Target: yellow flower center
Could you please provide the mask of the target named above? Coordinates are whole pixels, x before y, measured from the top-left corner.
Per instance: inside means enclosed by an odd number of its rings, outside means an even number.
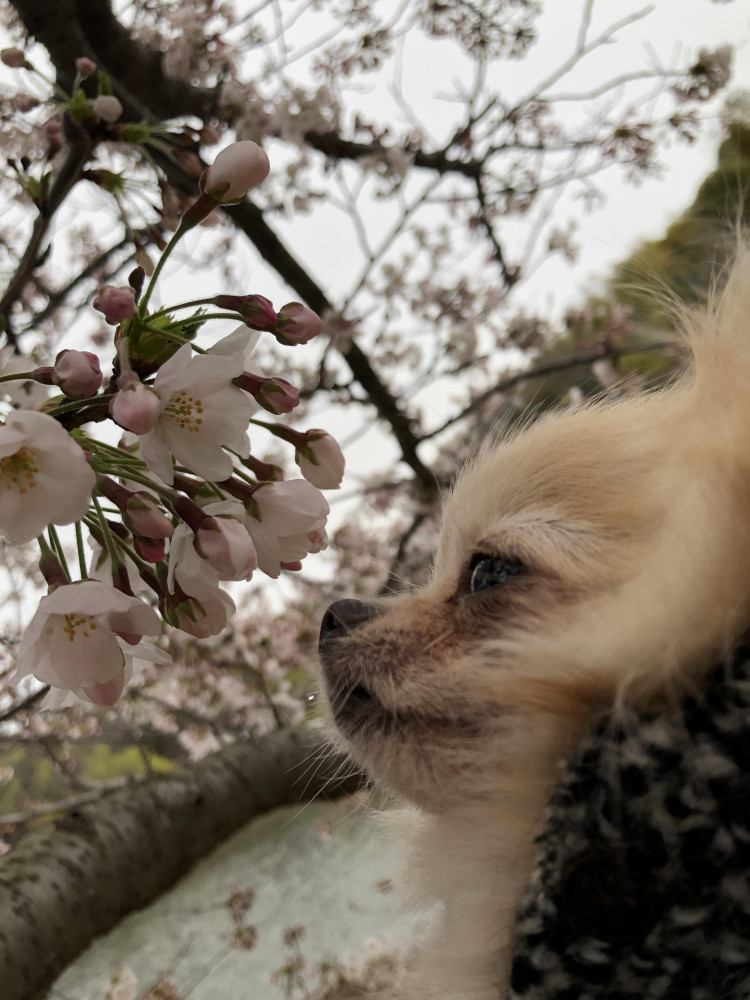
[[[24,446],[12,455],[0,459],[0,481],[7,490],[13,489],[22,494],[27,492],[29,488],[34,488],[37,484],[36,475],[39,471],[36,462],[36,451],[28,446]]]
[[[163,412],[168,415],[178,426],[182,430],[198,433],[202,424],[203,405],[201,400],[187,394],[186,390],[174,393]]]
[[[96,620],[91,616],[83,614],[73,613],[56,616],[62,620],[61,627],[70,642],[74,641],[78,638],[89,638],[92,632],[96,631],[98,626]],[[47,628],[48,633],[53,630],[51,626]]]

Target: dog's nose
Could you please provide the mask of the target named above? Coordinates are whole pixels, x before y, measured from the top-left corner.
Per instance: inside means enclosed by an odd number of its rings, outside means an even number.
[[[327,641],[347,635],[354,629],[379,615],[378,609],[374,606],[355,599],[343,599],[333,603],[328,609],[322,618],[319,640],[319,651],[322,651],[324,645]]]

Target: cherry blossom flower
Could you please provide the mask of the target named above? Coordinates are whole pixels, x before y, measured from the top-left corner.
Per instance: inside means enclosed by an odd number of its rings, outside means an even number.
[[[298,449],[295,454],[295,459],[305,479],[320,489],[337,489],[341,484],[345,466],[345,460],[340,447],[334,438],[323,430],[314,429],[307,432],[304,446]]]
[[[136,598],[124,594],[108,584],[93,580],[61,586],[42,599],[22,638],[18,651],[16,675],[18,679],[31,675],[53,687],[71,691],[97,704],[112,706],[120,696],[134,656],[164,662],[170,658],[160,651],[140,641],[144,635],[158,635],[161,627],[159,618],[153,608]]]
[[[245,197],[249,190],[259,185],[268,175],[270,171],[268,156],[262,148],[250,140],[243,140],[229,145],[217,155],[213,163],[203,174],[201,180],[201,189],[204,194],[222,204],[238,201]]]
[[[122,320],[134,317],[137,312],[134,289],[127,287],[118,287],[106,285],[101,285],[93,302],[93,307],[104,314],[105,322],[111,325],[118,325]]]
[[[152,471],[167,484],[173,484],[172,456],[182,465],[203,478],[213,482],[230,477],[233,467],[232,457],[221,447],[230,444],[245,433],[256,403],[241,390],[231,384],[231,380],[242,372],[244,361],[243,353],[193,355],[191,345],[185,344],[159,369],[153,388],[160,400],[160,415],[153,429],[140,437],[141,456]]]
[[[256,489],[253,498],[258,517],[251,512],[244,522],[254,542],[260,570],[272,578],[278,577],[283,564],[293,564],[304,558],[318,543],[321,537],[317,533],[324,529],[329,511],[328,503],[318,489],[302,479],[263,485]]]
[[[170,545],[168,579],[167,583],[170,594],[175,592],[175,582],[186,594],[200,599],[217,597],[219,580],[249,580],[258,564],[252,540],[244,523],[245,514],[243,505],[234,499],[206,505],[203,509],[204,518],[195,533],[186,523],[180,523],[176,529]]]
[[[102,374],[98,357],[90,351],[64,350],[57,354],[54,369],[54,381],[64,394],[75,399],[88,398],[97,394],[102,382]]]
[[[0,429],[0,531],[11,543],[20,544],[35,538],[49,524],[68,524],[82,518],[87,512],[95,482],[95,475],[79,446],[53,417],[33,411],[22,410],[10,414]]]

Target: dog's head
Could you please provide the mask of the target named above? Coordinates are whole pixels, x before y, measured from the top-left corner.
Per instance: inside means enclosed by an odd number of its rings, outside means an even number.
[[[648,702],[685,693],[750,627],[750,258],[747,254],[732,275],[723,298],[708,312],[685,322],[692,361],[682,378],[668,390],[596,403],[548,417],[482,450],[463,472],[445,504],[441,537],[432,581],[422,590],[375,606],[340,600],[327,611],[321,631],[321,656],[330,715],[348,751],[388,787],[429,810],[442,810],[460,802],[492,797],[536,756],[555,758],[579,737],[595,709],[624,697]]]

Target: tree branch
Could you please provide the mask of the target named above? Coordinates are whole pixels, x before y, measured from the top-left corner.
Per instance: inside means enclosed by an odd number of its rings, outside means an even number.
[[[114,926],[127,912],[145,905],[168,888],[197,861],[241,826],[272,808],[317,797],[342,795],[361,787],[362,778],[348,769],[341,778],[342,759],[311,733],[285,729],[252,743],[236,744],[215,753],[188,770],[113,792],[97,802],[74,810],[52,826],[43,827],[27,835],[10,855],[0,860],[0,978],[3,1000],[34,1000],[95,937]],[[310,778],[301,765],[316,757],[322,761]]]

